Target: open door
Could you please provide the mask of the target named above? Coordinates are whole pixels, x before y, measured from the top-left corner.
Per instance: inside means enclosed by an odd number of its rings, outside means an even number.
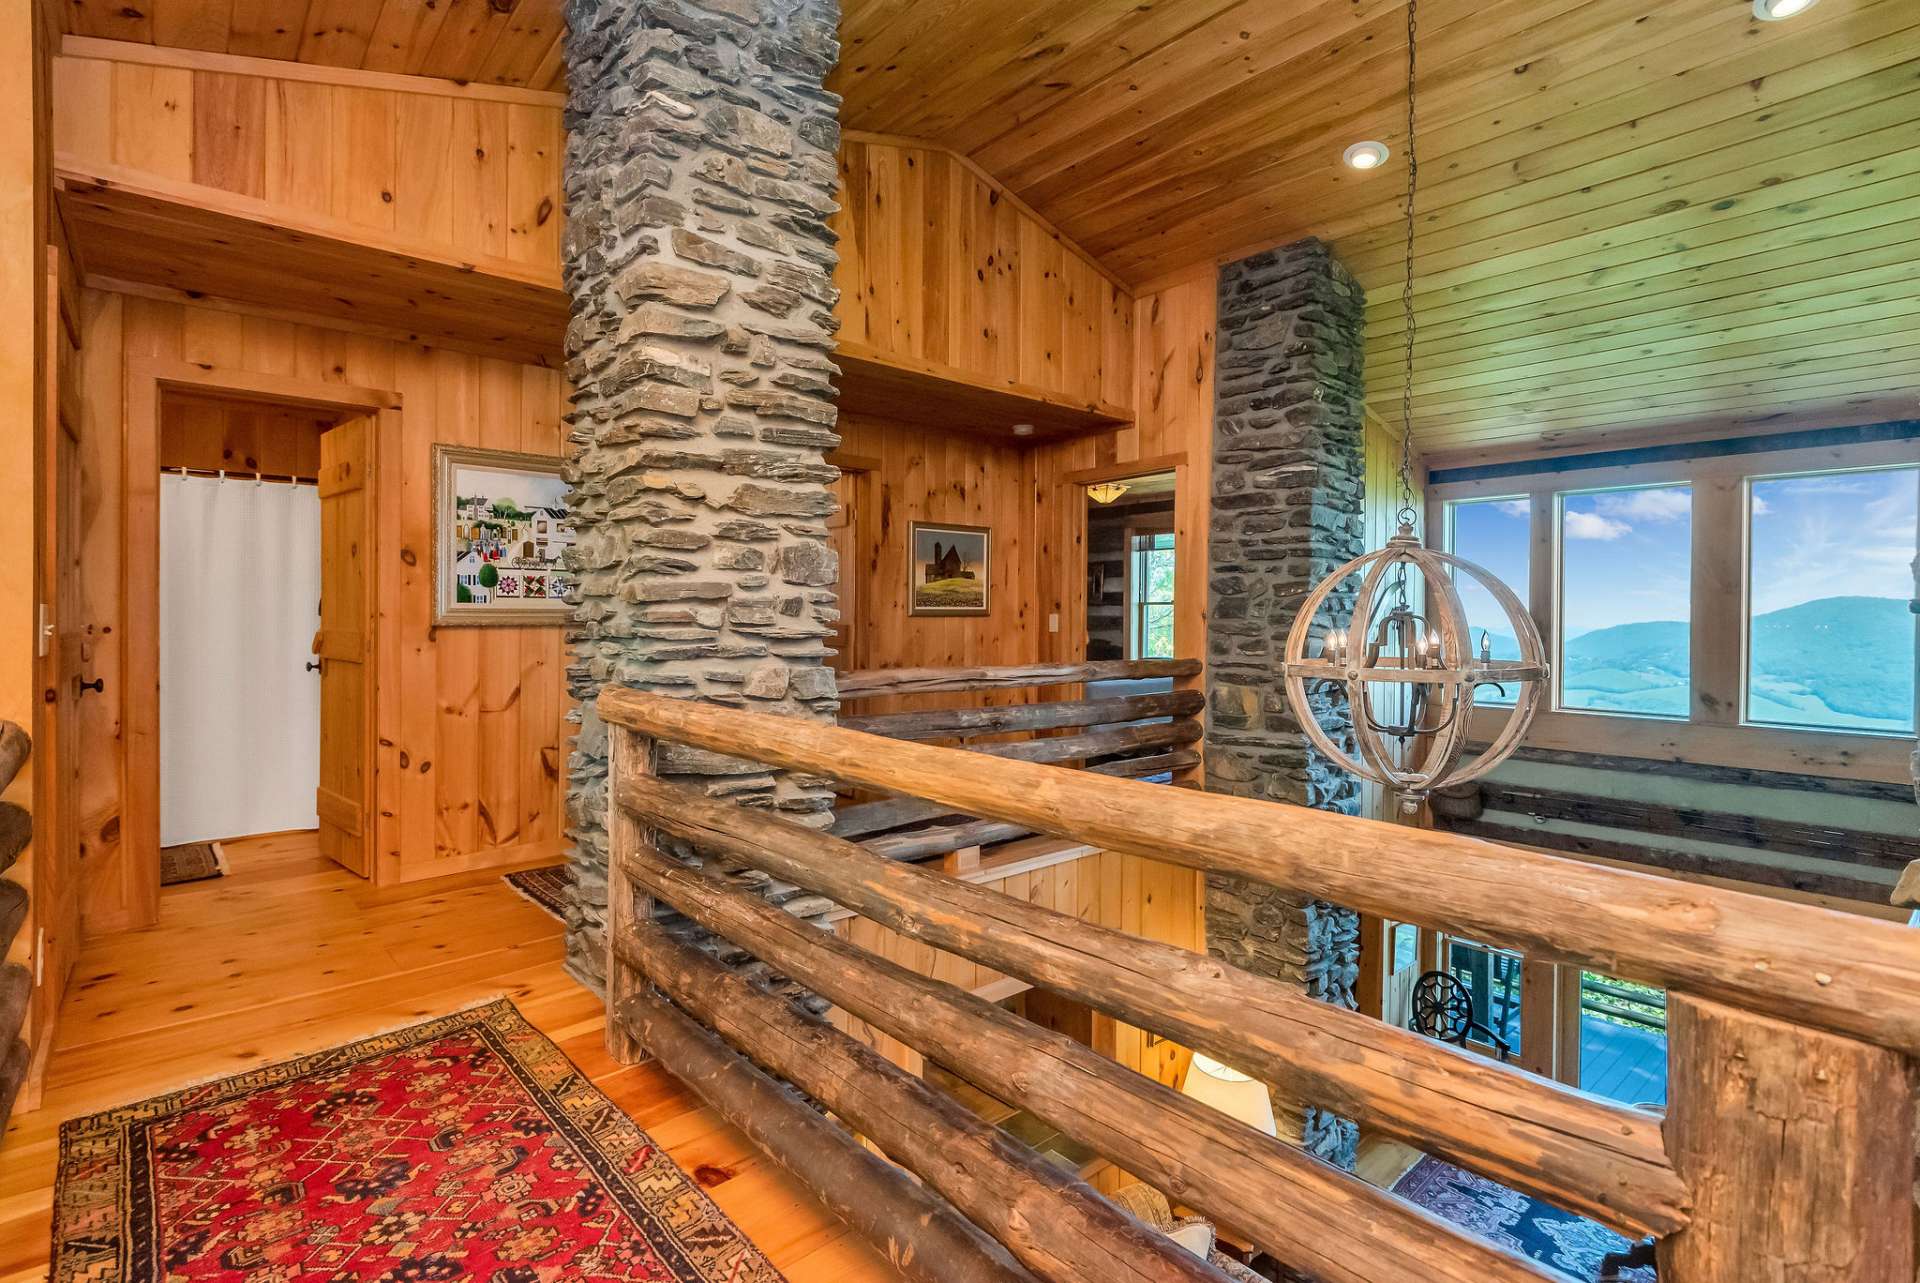
[[[373,589],[371,555],[373,544],[372,470],[374,419],[363,417],[345,422],[322,433],[319,481],[321,540],[320,630],[313,641],[320,684],[320,763],[317,805],[321,851],[363,878],[372,868],[373,688],[371,665]]]

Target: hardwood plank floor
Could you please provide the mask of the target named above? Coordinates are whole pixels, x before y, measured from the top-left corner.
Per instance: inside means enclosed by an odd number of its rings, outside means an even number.
[[[227,842],[228,877],[165,889],[159,926],[92,940],[84,949],[59,1022],[41,1109],[12,1119],[0,1148],[0,1283],[26,1283],[47,1278],[58,1127],[64,1119],[331,1046],[505,995],[665,1149],[795,1283],[898,1283],[891,1267],[658,1066],[619,1066],[604,1053],[602,1003],[563,972],[560,924],[509,889],[496,873],[466,875],[396,892],[379,892],[320,857],[314,833],[296,833]]]

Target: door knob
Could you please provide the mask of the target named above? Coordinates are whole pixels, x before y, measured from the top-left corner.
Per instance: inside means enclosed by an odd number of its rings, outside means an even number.
[[[97,677],[90,682],[76,680],[76,697],[82,696],[89,691],[104,693],[104,678]]]
[[[305,665],[306,670],[316,672],[320,669],[320,665],[318,661],[307,661]]]

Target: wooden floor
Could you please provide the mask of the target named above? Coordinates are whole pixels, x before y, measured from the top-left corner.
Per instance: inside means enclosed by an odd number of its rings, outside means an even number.
[[[380,893],[321,858],[312,833],[229,842],[230,876],[165,890],[159,927],[102,938],[86,946],[63,1011],[41,1109],[13,1120],[0,1147],[0,1283],[26,1283],[47,1278],[57,1134],[61,1120],[411,1023],[505,994],[676,1159],[794,1283],[897,1283],[897,1273],[655,1065],[623,1069],[603,1053],[601,1003],[562,971],[561,926],[490,874],[440,881],[418,890]]]

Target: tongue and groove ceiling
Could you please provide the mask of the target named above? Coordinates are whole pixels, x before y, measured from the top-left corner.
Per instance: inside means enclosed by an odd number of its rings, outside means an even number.
[[[1417,435],[1430,456],[1538,444],[1595,446],[1677,428],[1702,435],[1920,418],[1920,3],[1915,0],[1825,0],[1790,22],[1757,23],[1746,0],[1422,0]],[[1405,25],[1404,0],[843,0],[843,62],[835,77],[848,129],[929,141],[972,158],[1128,282],[1147,286],[1200,264],[1311,234],[1329,240],[1369,293],[1369,402],[1390,425],[1399,425]],[[560,0],[158,0],[144,7],[71,0],[76,34],[539,87],[560,86]],[[1383,169],[1362,175],[1341,165],[1341,149],[1365,137],[1386,141],[1395,154]]]

